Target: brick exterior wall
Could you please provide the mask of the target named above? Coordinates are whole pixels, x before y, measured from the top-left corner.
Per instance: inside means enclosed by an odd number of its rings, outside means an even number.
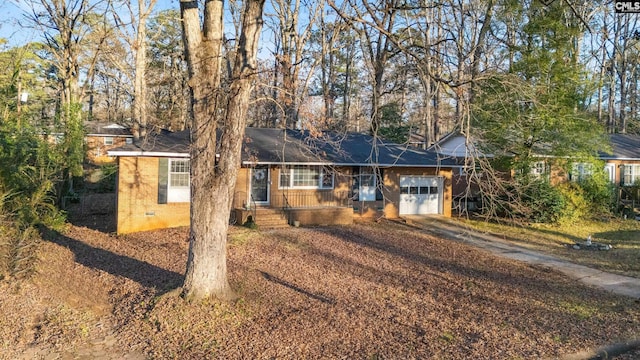
[[[400,176],[405,175],[430,176],[440,176],[444,178],[443,201],[443,216],[451,217],[452,194],[451,169],[419,168],[388,168],[383,171],[385,187],[383,194],[387,201],[347,202],[351,186],[351,166],[337,169],[334,181],[334,189],[320,190],[314,189],[306,190],[278,189],[279,169],[273,166],[270,170],[270,205],[274,207],[282,207],[283,193],[291,200],[305,201],[305,206],[324,206],[327,211],[314,211],[312,207],[296,212],[296,218],[302,225],[341,224],[351,223],[354,218],[372,218],[383,216],[390,218],[399,218]],[[118,234],[189,225],[189,203],[178,203],[158,204],[158,167],[159,159],[155,157],[118,157],[119,169],[117,191],[117,230]],[[238,174],[233,204],[233,208],[244,208],[250,201],[251,168],[240,168]],[[340,216],[348,212],[354,216]],[[353,204],[352,208],[346,207]]]
[[[384,196],[386,201],[353,202],[354,218],[372,218],[383,216],[390,218],[399,218],[398,206],[400,197],[399,177],[405,175],[428,176],[440,176],[444,178],[443,201],[443,216],[451,217],[452,197],[452,172],[451,168],[438,169],[434,168],[384,168],[383,173],[385,184]],[[295,189],[280,189],[278,185],[280,171],[276,166],[269,170],[271,183],[270,192],[270,204],[275,207],[283,207],[283,193],[291,207],[297,207],[296,201],[302,201],[304,206],[340,206],[347,203],[346,198],[343,202],[343,197],[348,197],[351,186],[352,167],[335,168],[334,189],[330,190],[318,189],[305,190]],[[234,199],[234,207],[242,209],[250,200],[250,190],[251,170],[243,167],[239,172]],[[327,199],[334,199],[328,203]]]
[[[158,157],[118,157],[117,205],[117,233],[122,234],[157,229],[184,226],[189,226],[190,203],[176,203],[158,204]]]
[[[107,151],[126,145],[126,136],[112,136],[106,135],[104,136],[85,136],[86,156],[86,160],[90,163],[99,165],[102,164],[113,163],[116,161],[116,157],[111,157],[107,155]],[[105,145],[105,137],[111,137],[113,140],[113,145]]]

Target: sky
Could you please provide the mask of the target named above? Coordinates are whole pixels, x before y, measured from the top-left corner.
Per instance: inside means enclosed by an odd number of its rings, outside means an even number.
[[[23,45],[35,41],[42,41],[42,35],[38,30],[28,27],[29,22],[25,16],[26,13],[31,13],[31,4],[40,2],[44,0],[0,0],[0,38],[6,39],[7,43],[3,45],[0,41],[0,50]],[[265,23],[262,35],[261,46],[259,52],[259,58],[272,58],[272,53],[270,46],[273,34]],[[154,12],[171,9],[179,10],[179,0],[157,0],[156,5],[154,7]],[[224,24],[226,31],[232,31],[233,26],[228,18]],[[121,18],[125,19],[128,14],[128,10],[120,14]],[[265,5],[265,13],[269,11],[269,0]],[[137,5],[137,0],[120,0],[123,1],[129,1]],[[91,1],[100,1],[98,0],[88,0]],[[77,1],[75,0],[66,0],[69,1]]]
[[[15,46],[32,41],[38,37],[31,29],[25,29],[20,26],[19,22],[24,22],[24,11],[28,9],[20,0],[15,1],[7,0],[0,0],[0,38],[4,38],[7,39],[10,46]],[[24,10],[20,6],[21,2]]]
[[[0,0],[0,38],[6,38],[10,47],[17,46],[33,41],[40,41],[40,35],[36,30],[20,26],[26,23],[24,13],[30,11],[29,0]],[[163,10],[172,8],[179,9],[179,4],[178,0],[157,0],[155,10]],[[33,0],[37,2],[38,0]]]

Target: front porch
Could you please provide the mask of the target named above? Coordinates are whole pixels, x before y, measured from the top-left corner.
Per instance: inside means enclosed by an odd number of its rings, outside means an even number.
[[[259,207],[251,209],[239,208],[234,209],[235,223],[239,225],[244,224],[251,218],[261,229],[268,229],[281,228],[289,226],[314,226],[337,225],[347,225],[353,223],[353,208],[349,207],[318,207],[296,208],[288,208]]]
[[[306,226],[341,225],[353,223],[353,207],[347,191],[317,191],[313,192],[283,192],[269,199],[269,203],[257,202],[251,195],[249,203],[234,210],[235,222],[239,224],[244,224],[251,218],[260,228],[275,228],[285,226]]]

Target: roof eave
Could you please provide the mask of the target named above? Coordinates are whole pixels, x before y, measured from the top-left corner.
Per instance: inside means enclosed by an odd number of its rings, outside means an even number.
[[[278,162],[270,161],[243,161],[241,165],[284,165],[282,164],[291,165],[326,166],[364,166],[393,167],[412,167],[433,168],[452,167],[456,167],[459,165],[437,164],[402,164],[372,163],[344,163],[322,162],[298,162],[276,161]]]
[[[125,134],[115,134],[97,133],[87,133],[85,136],[105,137],[120,137],[133,138],[133,135]]]
[[[600,159],[603,160],[613,160],[630,161],[640,161],[640,158],[628,157],[605,157],[601,156]]]
[[[187,153],[171,152],[136,151],[107,151],[108,156],[125,157],[174,157],[187,158],[191,155]]]

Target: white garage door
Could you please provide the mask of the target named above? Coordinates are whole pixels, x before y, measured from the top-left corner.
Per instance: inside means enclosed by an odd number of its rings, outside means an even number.
[[[434,176],[400,176],[400,196],[399,211],[400,215],[431,214],[437,214],[441,212],[442,186],[442,179]]]

